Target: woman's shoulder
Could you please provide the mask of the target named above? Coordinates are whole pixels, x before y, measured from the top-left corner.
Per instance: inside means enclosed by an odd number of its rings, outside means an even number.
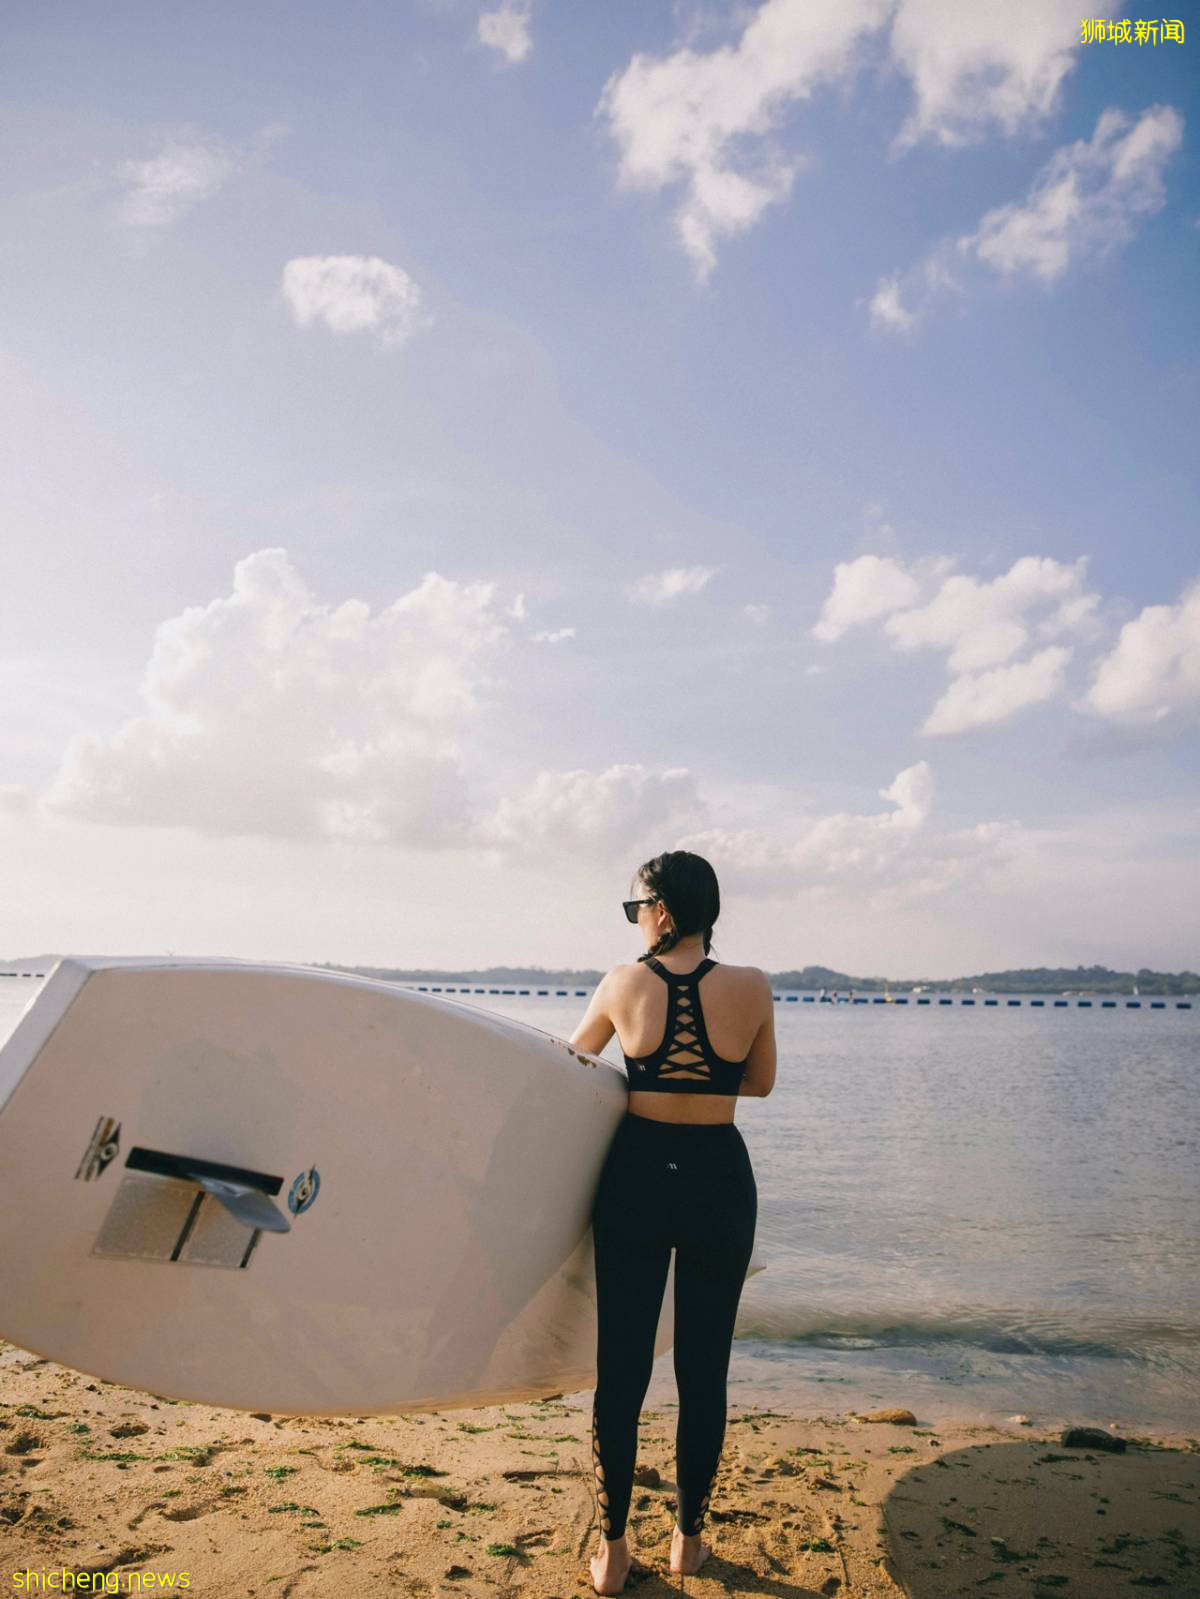
[[[601,985],[610,990],[625,988],[637,981],[647,970],[644,964],[635,961],[617,964],[608,969],[601,980]]]
[[[602,980],[602,985],[606,994],[612,996],[631,996],[661,987],[661,980],[645,961],[634,960],[615,965],[606,972]]]
[[[760,1011],[773,1009],[773,987],[769,974],[757,966],[747,965],[733,965],[721,962],[707,981],[711,981],[721,973],[725,974],[718,979],[723,985],[723,991],[734,1004],[753,1008]]]
[[[720,961],[719,968],[749,987],[758,986],[771,986],[769,974],[756,966],[746,965],[735,965]]]

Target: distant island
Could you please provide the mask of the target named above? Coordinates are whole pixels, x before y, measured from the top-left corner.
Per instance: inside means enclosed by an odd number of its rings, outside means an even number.
[[[945,979],[857,976],[821,966],[811,966],[768,973],[776,990],[806,991],[824,989],[863,993],[918,990],[929,993],[1058,994],[1086,995],[1138,993],[1142,995],[1200,995],[1200,974],[1192,972],[1119,971],[1099,966],[1068,968],[1024,968]],[[434,984],[590,988],[600,980],[603,972],[593,969],[548,969],[537,967],[498,967],[455,971],[427,968],[391,968],[323,962],[310,964],[316,969],[360,975],[386,981]],[[0,975],[47,974],[61,956],[48,954],[0,961]]]

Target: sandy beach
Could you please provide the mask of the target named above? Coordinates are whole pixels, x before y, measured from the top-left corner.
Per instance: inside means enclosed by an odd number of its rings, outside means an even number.
[[[0,1343],[0,1542],[6,1591],[48,1591],[12,1574],[92,1573],[91,1591],[131,1591],[127,1573],[187,1575],[192,1593],[282,1598],[377,1586],[407,1594],[528,1595],[541,1599],[592,1592],[586,1561],[598,1542],[585,1413],[578,1402],[539,1401],[482,1409],[367,1418],[275,1418],[165,1399],[80,1374]],[[922,1599],[987,1592],[1072,1594],[1097,1599],[1149,1587],[1177,1599],[1200,1595],[1200,1439],[1127,1434],[1124,1451],[1062,1446],[1061,1431],[1015,1421],[1006,1427],[867,1419],[850,1412],[803,1416],[732,1408],[706,1536],[714,1552],[698,1576],[672,1577],[667,1560],[673,1516],[673,1410],[645,1410],[629,1529],[637,1563],[625,1591],[744,1595],[910,1595]]]

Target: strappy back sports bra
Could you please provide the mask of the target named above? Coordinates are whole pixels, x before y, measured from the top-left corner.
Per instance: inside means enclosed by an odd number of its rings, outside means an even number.
[[[666,1028],[662,1043],[651,1054],[641,1057],[624,1056],[631,1090],[642,1091],[705,1093],[737,1095],[748,1058],[737,1063],[718,1056],[708,1039],[698,993],[699,980],[717,963],[705,957],[694,970],[683,975],[672,972],[651,956],[644,963],[668,983]]]

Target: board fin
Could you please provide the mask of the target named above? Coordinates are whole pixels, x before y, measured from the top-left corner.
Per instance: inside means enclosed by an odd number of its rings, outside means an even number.
[[[236,1220],[249,1227],[285,1233],[291,1230],[290,1223],[266,1194],[254,1188],[201,1174],[187,1174],[225,1207]]]

